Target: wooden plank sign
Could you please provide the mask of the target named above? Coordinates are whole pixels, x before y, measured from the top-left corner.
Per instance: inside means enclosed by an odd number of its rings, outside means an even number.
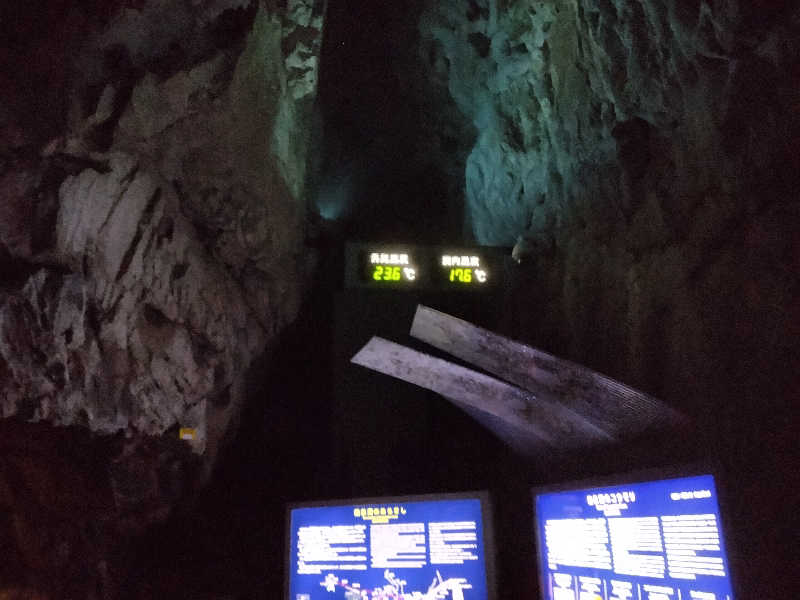
[[[532,393],[539,400],[562,404],[616,438],[629,437],[651,429],[661,429],[678,424],[685,419],[682,415],[660,400],[587,368],[478,327],[470,323],[419,304],[412,324],[411,335],[416,338],[472,364],[506,381]]]
[[[613,441],[613,436],[566,406],[546,398],[538,398],[533,394],[483,374],[378,337],[373,337],[350,361],[354,363],[434,391],[460,406],[465,406],[491,416],[482,422],[501,437],[509,441],[509,435],[515,440],[513,445],[519,449],[546,448],[567,449],[585,447]]]

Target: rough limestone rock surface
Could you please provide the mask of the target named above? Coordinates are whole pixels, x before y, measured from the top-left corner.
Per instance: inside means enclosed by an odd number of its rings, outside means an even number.
[[[757,509],[744,502],[734,505],[737,522],[754,523],[788,508],[779,481],[797,480],[784,453],[796,454],[790,423],[797,420],[799,291],[797,284],[800,252],[799,157],[800,12],[797,3],[694,0],[446,0],[428,3],[419,21],[420,52],[431,81],[440,82],[477,135],[464,166],[465,203],[471,233],[479,243],[515,246],[519,265],[507,327],[510,333],[641,387],[679,406],[700,422],[706,444],[722,456],[733,473],[769,499]],[[764,588],[750,595],[774,595],[780,572],[781,540],[779,531],[763,536],[756,526],[743,525],[749,556],[755,558]],[[770,452],[752,452],[766,444]]]
[[[797,89],[800,15],[792,2],[755,7],[751,3],[681,2],[674,0],[474,1],[466,7],[458,2],[430,2],[420,18],[420,51],[432,79],[441,83],[478,134],[463,170],[468,221],[478,243],[524,247],[528,273],[536,272],[533,292],[542,304],[525,319],[536,321],[536,329],[581,360],[591,356],[595,364],[674,397],[716,394],[722,371],[701,358],[729,348],[733,329],[754,329],[763,343],[743,342],[742,351],[756,364],[783,366],[789,339],[766,332],[791,329],[796,290],[788,275],[797,266],[798,184],[797,134],[800,129]]]
[[[788,133],[772,117],[756,124],[752,110],[774,115],[794,103],[790,82],[776,97],[778,105],[755,105],[768,91],[754,86],[778,78],[796,54],[796,13],[781,21],[780,11],[755,9],[748,3],[679,2],[672,0],[560,0],[540,1],[520,0],[509,2],[472,2],[467,9],[458,2],[431,2],[420,20],[421,42],[432,73],[444,78],[451,97],[480,133],[465,166],[467,204],[475,236],[478,242],[511,245],[519,234],[529,230],[535,235],[560,225],[565,213],[581,210],[580,203],[590,203],[596,212],[612,191],[618,196],[607,210],[630,217],[649,193],[664,196],[667,191],[642,187],[645,174],[655,184],[675,180],[669,193],[685,194],[706,188],[733,194],[739,166],[759,153],[764,163],[780,149],[768,147],[774,133]],[[760,131],[721,130],[734,118]],[[679,205],[673,209],[689,212],[695,207]],[[596,182],[614,187],[605,191]],[[656,155],[663,164],[651,164]]]
[[[296,315],[304,289],[305,168],[310,145],[310,115],[315,99],[324,4],[310,0],[291,0],[282,3],[209,0],[189,3],[153,1],[66,5],[43,0],[31,8],[50,28],[39,29],[23,15],[13,21],[9,47],[2,50],[2,64],[8,66],[43,44],[53,54],[59,77],[47,77],[55,67],[37,59],[27,72],[3,73],[0,111],[0,415],[7,447],[0,457],[0,513],[13,516],[10,524],[0,517],[0,546],[10,568],[0,568],[0,597],[7,582],[23,588],[35,582],[55,597],[114,597],[122,575],[110,554],[113,537],[121,536],[116,558],[124,557],[125,541],[168,514],[171,507],[207,478],[225,438],[233,435],[243,403],[245,374]],[[79,494],[40,513],[26,508],[28,491],[65,487],[87,477],[104,490],[76,521],[77,532],[50,527],[82,501]],[[72,440],[84,450],[94,444],[106,455],[96,463],[61,469],[47,467],[47,456]],[[52,530],[52,556],[33,542],[39,533]],[[43,436],[49,440],[35,456],[25,460],[26,445]],[[41,106],[38,121],[26,113],[34,96]],[[96,521],[98,530],[87,537],[79,529]],[[65,427],[63,433],[51,433],[47,426]],[[104,441],[86,441],[89,432]]]
[[[90,42],[77,61],[85,70],[71,88],[76,97],[65,134],[43,147],[43,160],[29,171],[9,170],[3,180],[3,249],[33,272],[21,286],[3,291],[0,345],[5,376],[0,384],[3,417],[16,415],[61,424],[81,423],[103,434],[128,429],[157,435],[176,425],[196,428],[198,451],[204,450],[206,413],[224,412],[241,399],[236,383],[253,358],[296,311],[300,290],[304,167],[308,141],[302,117],[310,109],[315,87],[316,49],[323,19],[312,3],[296,1],[283,14],[233,3],[205,4],[193,12],[170,3],[122,10]],[[234,48],[212,48],[198,30],[232,12],[228,19],[248,20],[251,28]],[[185,53],[197,52],[200,60],[165,75],[165,64],[152,71],[145,66],[168,51],[160,47],[183,35],[189,37]],[[89,89],[101,89],[89,114],[80,114]],[[64,177],[53,194],[53,172],[61,163]],[[97,66],[103,52],[115,54],[116,64]],[[37,197],[49,196],[47,208]],[[32,241],[36,232],[48,240]]]

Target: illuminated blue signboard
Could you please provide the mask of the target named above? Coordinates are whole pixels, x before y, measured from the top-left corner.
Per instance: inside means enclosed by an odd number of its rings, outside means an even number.
[[[711,474],[603,487],[590,487],[550,493],[534,493],[535,521],[543,600],[732,600],[733,596],[714,480]]]
[[[486,497],[482,494],[469,497],[439,497],[435,499],[415,500],[386,498],[375,501],[350,501],[346,504],[291,508],[289,512],[288,579],[288,598],[292,600],[387,600],[416,599],[485,600],[490,598],[490,566],[487,562]]]

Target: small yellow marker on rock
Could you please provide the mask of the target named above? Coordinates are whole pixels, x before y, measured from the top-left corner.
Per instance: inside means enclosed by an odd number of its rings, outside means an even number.
[[[179,439],[184,440],[194,440],[196,437],[196,430],[192,428],[180,428],[179,433]]]

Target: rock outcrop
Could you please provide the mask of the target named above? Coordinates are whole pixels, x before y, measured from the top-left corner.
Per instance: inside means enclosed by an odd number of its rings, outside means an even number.
[[[509,333],[589,365],[664,398],[698,419],[708,452],[722,456],[731,476],[758,491],[758,507],[743,500],[732,508],[744,539],[759,539],[751,557],[781,556],[779,534],[763,535],[753,522],[781,521],[782,510],[791,510],[773,482],[796,479],[785,452],[796,453],[790,425],[800,387],[797,338],[800,298],[796,275],[800,267],[799,140],[800,12],[794,2],[755,3],[670,0],[476,0],[468,2],[430,2],[420,20],[421,54],[433,81],[439,81],[479,134],[464,165],[465,199],[472,233],[478,242],[511,246],[521,235],[526,260],[518,268]],[[758,558],[760,592],[750,595],[774,595],[781,562]],[[754,449],[769,444],[766,454]]]
[[[214,445],[242,399],[237,383],[253,358],[293,316],[298,306],[303,266],[304,171],[310,131],[303,124],[313,104],[322,16],[312,2],[295,1],[283,13],[238,2],[206,3],[192,11],[178,5],[156,4],[122,10],[89,40],[76,61],[79,71],[69,90],[74,96],[65,133],[42,148],[42,160],[7,167],[3,182],[2,246],[7,270],[17,272],[19,281],[3,286],[0,353],[5,376],[0,382],[2,414],[66,425],[78,423],[105,434],[123,430],[157,435],[179,424],[196,430],[195,448],[202,453],[206,445],[205,419],[223,422],[210,444]],[[211,30],[232,22],[245,36],[215,45]],[[95,97],[95,105],[83,115],[85,98]]]
[[[111,597],[109,543],[89,552],[71,550],[52,560],[43,549],[27,552],[26,545],[62,515],[58,503],[41,518],[23,507],[27,494],[92,475],[78,464],[70,477],[44,465],[46,457],[23,459],[24,436],[49,436],[51,451],[90,432],[116,446],[94,465],[97,486],[106,486],[104,499],[88,506],[82,518],[97,521],[102,540],[142,531],[148,524],[165,518],[172,506],[208,477],[224,438],[233,434],[243,404],[245,372],[296,316],[304,286],[305,168],[310,145],[310,117],[315,99],[323,2],[292,0],[286,3],[208,0],[192,3],[145,1],[65,8],[61,3],[38,2],[37,8],[53,31],[17,30],[17,44],[3,50],[4,66],[44,42],[64,72],[48,80],[49,65],[33,63],[29,72],[3,76],[0,152],[0,413],[13,437],[8,455],[0,456],[0,512],[13,515],[11,546],[3,555],[30,575],[28,583],[52,580],[54,594],[68,578],[72,597]],[[25,99],[41,94],[40,124],[26,114]],[[64,434],[50,435],[44,424],[69,427]],[[62,545],[57,530],[51,542],[56,554]],[[86,576],[82,592],[77,586],[81,569]],[[0,537],[6,538],[5,521],[0,521]],[[26,575],[14,581],[24,587]]]
[[[442,81],[464,115],[476,126],[479,136],[466,163],[466,199],[475,237],[479,242],[510,245],[523,230],[535,236],[567,225],[565,215],[585,211],[607,211],[607,217],[633,218],[650,192],[686,218],[695,206],[686,196],[701,188],[736,194],[744,172],[753,175],[752,160],[757,154],[765,164],[783,150],[766,140],[790,140],[790,132],[773,117],[795,111],[791,82],[780,82],[780,73],[792,74],[795,67],[797,14],[792,15],[788,5],[767,9],[740,2],[735,6],[666,0],[488,1],[463,4],[456,2],[432,2],[421,18],[421,57],[426,58],[432,78]],[[767,119],[756,119],[756,106]],[[769,91],[759,83],[778,87]]]
[[[687,399],[726,395],[729,384],[715,360],[729,353],[737,331],[752,330],[759,341],[734,341],[745,357],[785,374],[792,370],[781,359],[778,365],[767,356],[785,354],[787,339],[766,332],[792,329],[796,292],[786,276],[796,268],[798,161],[796,142],[800,128],[797,98],[799,13],[791,2],[756,7],[750,3],[679,2],[670,0],[488,1],[463,4],[456,2],[430,3],[420,19],[420,56],[426,59],[431,81],[439,81],[479,133],[464,166],[465,200],[472,232],[479,243],[511,245],[522,236],[535,282],[529,291],[537,300],[537,310],[521,318],[557,349],[664,396]],[[783,376],[780,384],[784,394],[790,382]],[[739,359],[726,359],[729,368]]]

